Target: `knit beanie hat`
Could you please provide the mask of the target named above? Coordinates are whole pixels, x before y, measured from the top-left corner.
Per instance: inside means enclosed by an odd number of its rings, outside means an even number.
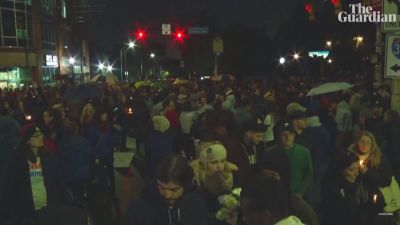
[[[163,116],[153,116],[152,118],[153,126],[156,131],[159,131],[163,133],[167,131],[169,129],[170,125],[170,124],[167,118]]]
[[[200,150],[200,160],[204,162],[210,162],[210,161],[226,159],[227,157],[227,151],[225,147],[221,144],[217,143],[218,144],[214,144],[207,146],[204,148]]]

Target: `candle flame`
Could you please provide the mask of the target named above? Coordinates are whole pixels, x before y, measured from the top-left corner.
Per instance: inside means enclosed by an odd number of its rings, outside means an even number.
[[[128,114],[132,114],[133,113],[132,108],[128,108]]]
[[[364,164],[364,160],[360,160],[360,163],[359,161],[360,166],[363,166]]]

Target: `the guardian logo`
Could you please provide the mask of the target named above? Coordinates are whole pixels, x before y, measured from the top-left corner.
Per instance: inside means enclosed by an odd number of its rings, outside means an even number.
[[[345,11],[342,11],[338,13],[338,20],[341,22],[353,22],[364,23],[371,22],[375,23],[388,22],[396,22],[397,20],[397,15],[395,14],[382,14],[378,11],[373,11],[372,7],[370,6],[364,6],[360,3],[356,4],[349,4],[349,9],[350,7],[351,12],[349,13]]]

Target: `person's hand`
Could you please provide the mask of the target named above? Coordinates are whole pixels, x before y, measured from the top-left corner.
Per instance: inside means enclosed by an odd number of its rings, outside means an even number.
[[[367,171],[368,167],[366,165],[362,164],[359,166],[359,171],[361,174],[365,174]]]

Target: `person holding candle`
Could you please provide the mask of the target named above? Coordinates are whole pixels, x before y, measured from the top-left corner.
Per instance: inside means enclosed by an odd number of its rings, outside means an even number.
[[[363,178],[359,172],[360,160],[358,156],[352,152],[342,152],[333,159],[330,164],[322,185],[322,206],[321,210],[322,216],[322,224],[327,225],[335,225],[339,224],[344,225],[354,225],[358,224],[369,225],[377,218],[378,212],[380,212],[383,207],[383,199],[379,192],[372,192],[367,189],[363,181]]]
[[[354,144],[350,145],[348,149],[350,152],[354,153],[359,156],[359,171],[360,175],[364,178],[366,184],[370,189],[378,191],[378,187],[386,187],[390,185],[392,176],[393,175],[390,163],[386,157],[381,151],[377,144],[374,136],[371,132],[363,131],[356,139]]]

